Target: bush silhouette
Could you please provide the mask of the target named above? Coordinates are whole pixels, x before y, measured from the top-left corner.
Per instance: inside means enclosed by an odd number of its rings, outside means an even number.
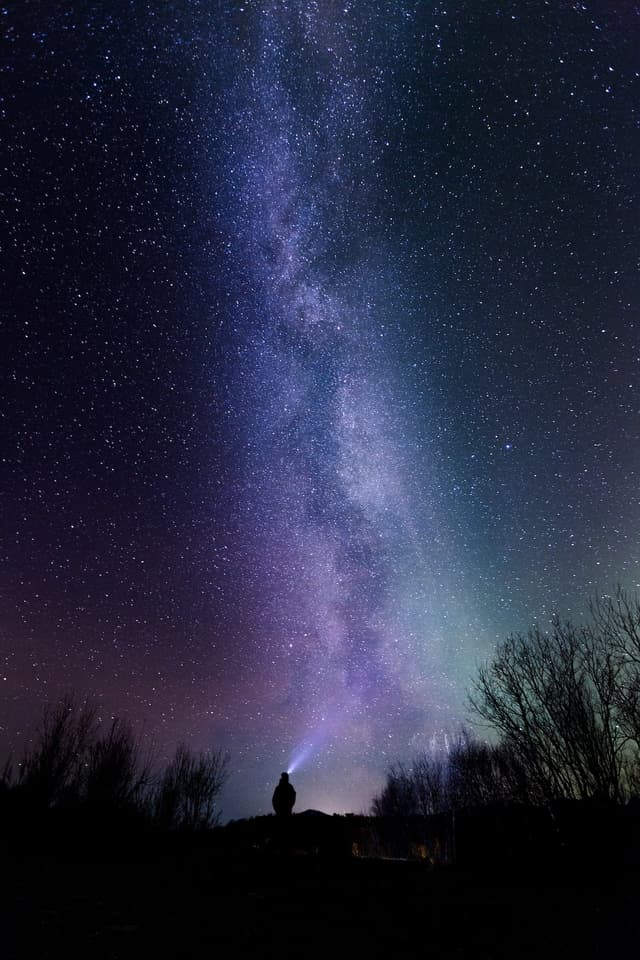
[[[229,756],[219,751],[193,753],[182,743],[177,749],[174,757],[159,779],[156,789],[153,804],[155,820],[162,826],[169,829],[198,830],[209,828],[217,824],[219,820],[218,802],[220,793],[228,777]]]

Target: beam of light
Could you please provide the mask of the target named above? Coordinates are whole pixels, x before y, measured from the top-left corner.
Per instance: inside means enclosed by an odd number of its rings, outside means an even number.
[[[308,739],[304,740],[293,749],[287,768],[287,772],[291,774],[295,772],[303,766],[321,748],[326,739],[326,732],[320,731]]]

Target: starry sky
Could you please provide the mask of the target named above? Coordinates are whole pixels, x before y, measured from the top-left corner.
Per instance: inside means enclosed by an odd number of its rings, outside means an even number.
[[[501,638],[560,612],[579,621],[594,593],[640,585],[640,344],[638,334],[640,7],[634,2],[355,0],[129,0],[16,3],[1,6],[2,210],[2,481],[0,485],[0,745],[4,751],[28,738],[44,704],[72,689],[98,703],[101,716],[126,715],[165,760],[179,742],[231,751],[231,776],[222,801],[224,818],[266,813],[281,770],[290,769],[300,809],[365,812],[390,763],[444,742],[469,717],[464,694],[473,672]]]

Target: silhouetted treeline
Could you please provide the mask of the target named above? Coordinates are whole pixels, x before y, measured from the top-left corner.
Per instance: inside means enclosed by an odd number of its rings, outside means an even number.
[[[448,811],[516,803],[547,807],[563,801],[588,800],[621,805],[640,795],[640,603],[620,590],[613,596],[591,603],[589,622],[579,627],[556,618],[547,632],[535,627],[526,635],[514,634],[497,647],[494,657],[479,669],[468,698],[471,708],[490,731],[492,743],[482,743],[463,732],[450,749],[437,753],[421,753],[408,765],[396,763],[389,769],[384,787],[373,800],[372,809],[376,815],[431,815]]]
[[[6,761],[0,785],[0,794],[5,810],[18,812],[22,819],[34,823],[52,813],[65,814],[67,821],[76,816],[100,824],[114,818],[128,817],[169,830],[202,830],[218,824],[220,794],[228,775],[229,756],[218,750],[193,752],[183,744],[179,745],[171,762],[163,769],[157,770],[150,752],[144,750],[130,725],[117,717],[101,723],[94,707],[80,703],[69,694],[59,702],[46,707],[32,742],[18,762]]]
[[[462,731],[456,741],[445,750],[438,752],[423,752],[415,756],[410,764],[396,763],[388,769],[385,785],[372,801],[372,811],[375,816],[424,817],[447,813],[453,810],[487,806],[525,800],[526,790],[522,782],[524,775],[518,760],[504,744],[494,746],[475,740],[467,731]]]

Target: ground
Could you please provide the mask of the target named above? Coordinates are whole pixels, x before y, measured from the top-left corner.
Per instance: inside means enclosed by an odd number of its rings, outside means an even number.
[[[352,857],[327,857],[293,851],[244,851],[237,854],[194,848],[157,851],[134,856],[103,854],[92,859],[87,853],[10,856],[3,865],[2,928],[5,960],[36,957],[101,960],[140,957],[160,957],[265,956],[276,950],[280,957],[331,956],[517,958],[633,956],[637,946],[638,884],[635,872],[606,875],[584,871],[502,870],[486,865],[464,870],[450,866],[433,867],[424,862]]]

